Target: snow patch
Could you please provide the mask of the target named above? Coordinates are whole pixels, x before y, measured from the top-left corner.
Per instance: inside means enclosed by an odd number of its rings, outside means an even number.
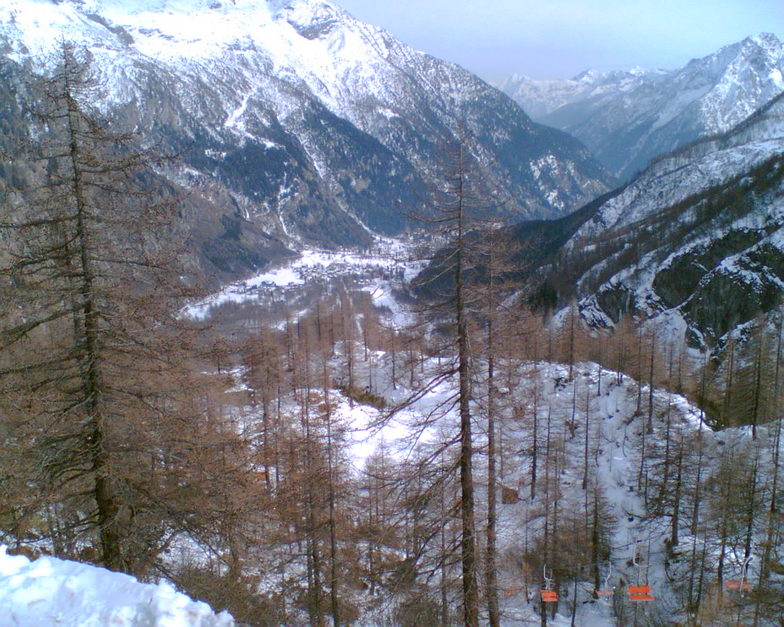
[[[169,584],[142,584],[131,576],[76,562],[47,557],[42,557],[32,562],[25,557],[8,555],[6,546],[0,546],[0,610],[3,625],[25,627],[48,627],[52,625],[79,627],[137,627],[141,625],[153,627],[230,627],[236,623],[226,611],[216,615],[206,603],[194,601],[177,591]]]

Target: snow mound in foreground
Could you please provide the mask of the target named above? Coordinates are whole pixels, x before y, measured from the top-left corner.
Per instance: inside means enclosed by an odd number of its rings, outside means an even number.
[[[8,555],[5,545],[0,547],[0,622],[4,625],[31,627],[48,627],[52,625],[88,627],[127,627],[131,626],[160,627],[229,627],[236,624],[226,611],[216,615],[206,603],[193,601],[167,584],[142,584],[131,576],[75,562],[43,556],[31,563],[26,557]]]

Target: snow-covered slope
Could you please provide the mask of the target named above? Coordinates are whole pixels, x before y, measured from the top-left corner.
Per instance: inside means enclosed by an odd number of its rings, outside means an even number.
[[[762,312],[771,310],[784,290],[784,94],[726,134],[697,142],[660,158],[631,183],[591,210],[579,212],[580,220],[572,220],[556,254],[573,260],[567,270],[552,271],[542,283],[562,298],[577,297],[584,316],[599,325],[611,324],[628,311],[644,317],[658,317],[689,331],[689,340],[695,345],[710,343]],[[520,232],[521,239],[532,236],[530,230]]]
[[[0,623],[9,627],[48,627],[55,625],[66,627],[104,627],[108,625],[119,627],[229,627],[235,624],[231,616],[224,612],[216,615],[205,603],[193,601],[166,584],[142,584],[131,576],[75,562],[48,557],[41,557],[32,562],[22,555],[8,555],[6,546],[0,546]]]
[[[700,137],[726,132],[784,90],[784,45],[773,34],[762,34],[728,46],[705,58],[692,60],[684,67],[675,71],[585,73],[571,80],[543,82],[517,78],[508,80],[500,86],[539,121],[567,131],[582,140],[603,163],[623,179],[627,179],[646,166],[649,160],[659,154],[669,152]]]
[[[9,0],[0,7],[0,63],[20,82],[25,73],[46,71],[59,41],[66,39],[88,48],[102,86],[97,104],[124,126],[142,133],[144,141],[178,153],[185,165],[168,176],[193,192],[204,255],[222,270],[241,271],[264,265],[265,233],[290,244],[361,245],[369,242],[367,229],[393,235],[403,229],[406,213],[416,213],[427,197],[430,183],[436,178],[444,143],[463,135],[471,157],[483,166],[492,186],[505,190],[514,201],[504,208],[508,216],[559,215],[607,189],[613,180],[578,142],[562,133],[533,123],[512,100],[464,70],[411,49],[382,30],[357,21],[331,2],[316,0],[84,0]]]
[[[503,625],[539,625],[541,606],[538,601],[545,563],[560,597],[547,624],[604,627],[626,623],[624,617],[637,614],[639,624],[662,624],[685,620],[690,590],[715,591],[719,541],[711,521],[722,502],[717,485],[723,465],[732,464],[735,477],[748,476],[753,459],[760,463],[753,480],[761,495],[771,488],[772,448],[778,444],[775,422],[760,427],[755,441],[747,427],[715,431],[706,424],[704,413],[682,396],[642,384],[625,375],[586,361],[569,365],[540,361],[517,362],[516,358],[497,360],[495,410],[498,461],[497,554],[500,607]],[[345,434],[352,471],[364,483],[363,471],[375,479],[389,478],[383,504],[412,509],[411,523],[421,529],[444,529],[452,541],[459,538],[453,514],[444,515],[444,501],[437,498],[405,499],[407,464],[422,469],[417,486],[453,455],[459,417],[454,400],[458,384],[455,374],[444,376],[444,355],[423,358],[410,373],[398,363],[396,385],[394,353],[374,349],[354,364],[354,384],[388,402],[385,410],[352,401],[335,389],[328,394],[333,433]],[[376,533],[371,544],[391,565],[407,563],[418,589],[438,595],[438,570],[458,579],[459,562],[444,560],[439,537],[425,533],[414,557],[402,551],[394,533]],[[487,469],[483,363],[477,357],[471,413],[474,418],[474,470],[477,527],[483,528],[487,513]],[[378,583],[374,593],[365,582],[352,592],[349,580],[340,590],[358,607],[358,625],[402,624],[390,617],[403,587],[393,579],[390,588]],[[751,526],[727,534],[722,559],[725,579],[738,577],[743,561],[742,534],[753,535],[754,562],[745,574],[756,587],[760,581],[759,560],[769,519],[758,515]],[[278,584],[276,560],[284,560],[304,589],[307,569],[285,550],[261,550],[252,567],[261,573],[267,591]],[[705,558],[703,577],[694,577],[694,562],[686,559],[693,546],[705,543],[713,546]],[[636,608],[628,595],[628,584],[649,584],[654,600]],[[696,480],[706,486],[705,502],[695,507],[691,498]],[[682,509],[675,526],[680,539],[673,544],[673,505],[677,500]],[[599,586],[613,591],[610,598],[596,598],[593,591]],[[294,412],[296,400],[288,394],[279,403]],[[781,576],[768,582],[773,594],[781,592]],[[344,357],[338,349],[329,367],[337,370]],[[391,416],[387,409],[406,399],[412,401]],[[634,358],[615,343],[619,362]],[[746,621],[753,615],[753,603],[740,608]],[[241,380],[252,381],[252,373],[239,371]],[[745,509],[721,514],[741,518]],[[668,366],[658,362],[655,367],[663,375]],[[452,589],[449,604],[460,607]],[[410,624],[437,624],[434,619]],[[696,511],[701,524],[691,524]],[[360,539],[360,555],[367,548]]]
[[[699,141],[658,158],[638,177],[623,189],[622,193],[605,203],[593,218],[577,232],[578,237],[597,236],[607,229],[619,229],[630,226],[694,194],[725,182],[759,165],[771,157],[784,152],[784,93],[757,113],[724,135]]]

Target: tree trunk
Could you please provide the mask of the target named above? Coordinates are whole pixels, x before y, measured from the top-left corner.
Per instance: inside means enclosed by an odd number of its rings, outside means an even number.
[[[486,568],[488,619],[491,627],[496,627],[500,624],[498,602],[496,559],[496,523],[497,511],[496,494],[497,490],[496,479],[496,453],[495,396],[494,369],[495,363],[493,327],[494,308],[493,303],[493,278],[491,273],[490,282],[490,294],[488,310],[487,335],[487,348],[488,352],[487,361],[487,395],[488,463],[488,486],[487,545]]]
[[[89,443],[94,479],[93,495],[97,506],[97,520],[101,545],[101,563],[111,570],[120,570],[124,567],[121,548],[122,538],[116,519],[120,508],[119,499],[112,486],[105,441],[105,425],[101,410],[101,399],[102,387],[99,371],[102,359],[98,342],[97,315],[94,300],[94,286],[95,276],[90,256],[92,248],[88,226],[88,204],[85,195],[80,151],[78,121],[80,114],[79,106],[74,98],[70,78],[75,69],[68,48],[63,48],[63,69],[69,140],[69,158],[72,169],[71,177],[72,191],[76,214],[76,244],[80,266],[79,271],[81,311],[79,312],[84,356],[81,385],[89,423]]]
[[[455,308],[457,328],[459,391],[460,437],[460,448],[459,463],[460,471],[462,538],[461,543],[463,583],[464,625],[472,627],[478,625],[478,597],[476,571],[473,469],[473,449],[470,407],[470,377],[467,320],[464,296],[464,243],[463,222],[464,218],[463,165],[462,144],[460,150],[460,174],[458,199],[459,205],[458,224],[457,255],[455,273]]]

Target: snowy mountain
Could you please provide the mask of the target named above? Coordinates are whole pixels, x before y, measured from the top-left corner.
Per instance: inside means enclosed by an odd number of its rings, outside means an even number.
[[[372,232],[395,234],[405,226],[405,213],[416,213],[427,200],[430,184],[438,178],[442,145],[462,135],[472,158],[481,165],[492,186],[504,190],[515,200],[504,208],[508,218],[561,215],[609,188],[613,179],[578,142],[563,133],[533,123],[510,99],[464,70],[409,48],[382,30],[357,21],[333,3],[316,0],[120,0],[9,0],[0,7],[0,65],[10,84],[21,85],[26,74],[48,72],[57,43],[64,39],[88,48],[101,88],[96,104],[120,126],[142,133],[142,141],[179,154],[184,165],[166,174],[171,181],[189,190],[189,210],[200,252],[219,269],[231,273],[245,272],[280,254],[282,245],[366,245]],[[5,96],[11,100],[20,87]]]
[[[548,270],[546,278],[536,277],[540,298],[578,299],[583,316],[599,326],[613,325],[626,312],[666,321],[673,329],[688,330],[687,338],[693,346],[710,345],[733,329],[774,308],[784,290],[784,94],[726,134],[697,142],[658,159],[633,182],[570,216],[553,223],[522,224],[515,233],[518,240],[524,242],[526,260]]]
[[[692,60],[683,68],[668,72],[661,71],[645,72],[641,71],[601,73],[587,72],[573,79],[564,81],[536,81],[519,77],[506,80],[500,87],[519,102],[537,121],[565,130],[585,143],[604,165],[623,179],[627,179],[645,167],[652,157],[669,152],[698,138],[726,132],[784,90],[784,45],[772,34],[762,34],[728,46],[705,58]]]
[[[665,70],[648,71],[640,68],[635,68],[629,71],[618,71],[602,72],[592,69],[587,70],[570,79],[536,79],[520,74],[514,74],[498,83],[497,87],[518,102],[533,119],[539,120],[567,105],[597,98],[611,97],[630,92],[649,81],[654,81],[656,77],[667,74]]]

